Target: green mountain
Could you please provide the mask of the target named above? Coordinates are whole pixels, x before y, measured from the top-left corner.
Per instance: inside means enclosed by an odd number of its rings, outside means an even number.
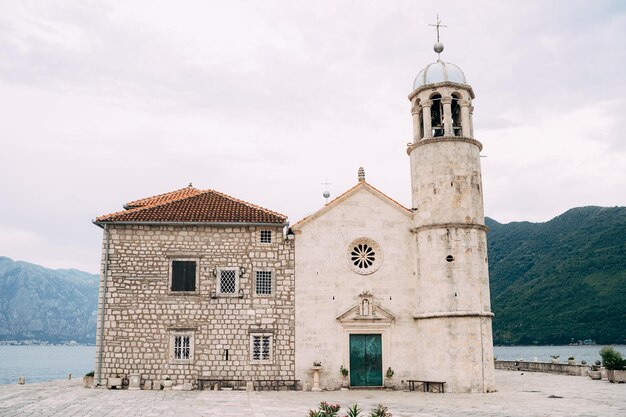
[[[486,223],[489,228],[488,241],[492,309],[494,313],[493,328],[495,344],[564,344],[589,338],[599,343],[626,343],[626,207],[582,207],[573,209],[545,223],[517,222],[506,224],[487,218]]]
[[[99,281],[99,276],[71,269],[65,270],[53,270],[25,262],[16,262],[6,257],[0,257],[0,340],[28,340],[33,339],[55,343],[73,340],[80,343],[95,343],[97,301]]]

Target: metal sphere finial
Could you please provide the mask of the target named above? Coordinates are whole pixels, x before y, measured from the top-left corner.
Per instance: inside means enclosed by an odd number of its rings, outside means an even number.
[[[330,192],[328,191],[324,191],[323,193],[323,197],[327,199],[330,197]]]
[[[434,45],[434,51],[438,54],[439,54],[444,50],[444,46],[443,45],[440,41],[440,28],[444,27],[448,27],[446,25],[442,25],[438,15],[437,13],[436,24],[432,24],[428,25],[436,28],[436,38],[437,42]]]

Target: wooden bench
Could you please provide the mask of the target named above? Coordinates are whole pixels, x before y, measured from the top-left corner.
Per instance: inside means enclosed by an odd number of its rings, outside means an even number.
[[[414,391],[422,386],[424,392],[430,392],[445,393],[445,382],[441,381],[432,381],[412,379],[406,379],[409,387],[409,391]]]

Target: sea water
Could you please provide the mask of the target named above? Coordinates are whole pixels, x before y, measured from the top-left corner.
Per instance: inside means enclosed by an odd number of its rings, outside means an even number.
[[[67,379],[68,373],[72,373],[73,378],[81,378],[88,372],[94,370],[96,350],[95,346],[0,346],[0,384],[17,383],[18,376],[24,376],[27,383],[48,381],[62,379]],[[589,365],[600,359],[599,351],[603,346],[596,345],[580,346],[494,346],[494,356],[502,360],[520,360],[546,362],[550,362],[550,355],[559,355],[562,363],[566,363],[568,356],[574,356],[577,363],[584,359]],[[626,357],[626,345],[617,345],[613,348],[619,351]]]
[[[570,346],[566,346],[494,346],[494,355],[497,359],[504,360],[519,360],[543,362],[551,362],[551,355],[558,355],[560,363],[566,363],[569,357],[574,357],[577,364],[584,360],[590,365],[601,359],[599,352],[603,345],[578,345]],[[613,345],[613,348],[620,352],[626,358],[626,345]]]
[[[96,350],[95,346],[0,346],[0,384],[17,383],[18,376],[24,376],[27,383],[48,381],[68,378],[68,374],[72,373],[72,378],[82,378],[87,373],[94,369],[95,356]]]

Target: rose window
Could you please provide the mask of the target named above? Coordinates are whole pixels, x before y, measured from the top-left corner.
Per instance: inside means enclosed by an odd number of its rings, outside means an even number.
[[[360,238],[353,241],[348,248],[348,264],[352,270],[360,274],[370,274],[376,271],[382,262],[382,252],[378,244],[374,241],[368,238]]]
[[[355,266],[359,268],[368,268],[372,266],[375,260],[376,253],[371,247],[366,244],[359,244],[354,247],[351,253],[352,256],[351,259]]]

